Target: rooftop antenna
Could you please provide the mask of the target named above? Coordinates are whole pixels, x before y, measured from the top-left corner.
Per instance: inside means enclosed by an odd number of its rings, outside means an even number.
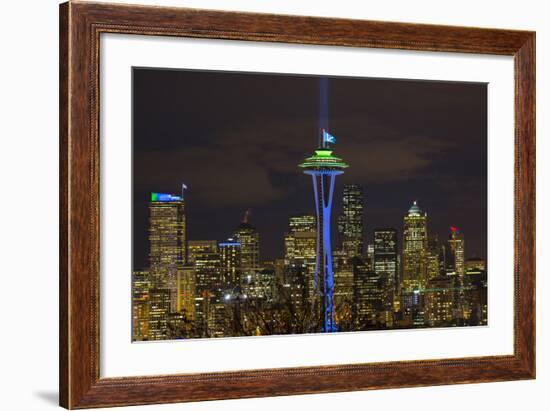
[[[181,190],[181,196],[183,200],[184,196],[184,191],[187,190],[188,187],[187,186],[185,183],[182,183]]]

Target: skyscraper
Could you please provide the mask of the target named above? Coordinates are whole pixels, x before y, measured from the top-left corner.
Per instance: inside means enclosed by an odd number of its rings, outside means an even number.
[[[168,323],[171,307],[172,294],[169,289],[151,288],[149,291],[149,319],[148,323],[149,335],[149,340],[162,340],[167,338]]]
[[[240,270],[242,257],[242,244],[231,238],[226,241],[218,243],[221,262],[221,268],[222,284],[225,289],[232,289],[240,285],[241,279],[241,274]]]
[[[343,169],[349,166],[340,159],[332,155],[333,150],[328,147],[328,142],[334,142],[335,138],[323,130],[321,145],[315,152],[313,156],[307,158],[299,165],[304,169],[304,173],[312,176],[317,220],[317,250],[315,274],[313,284],[315,298],[313,302],[313,307],[319,307],[321,330],[325,332],[332,332],[336,330],[333,307],[333,281],[331,235],[331,211],[335,180],[336,176],[343,173]]]
[[[475,257],[473,257],[466,260],[465,261],[465,272],[475,269],[475,270],[484,271],[486,270],[486,261],[483,259]]]
[[[289,220],[288,230],[285,234],[284,241],[284,255],[288,284],[297,282],[289,280],[291,276],[293,280],[297,280],[297,276],[301,277],[298,282],[302,286],[307,287],[308,298],[311,300],[313,296],[313,278],[315,270],[317,233],[315,216],[304,214],[290,217]]]
[[[348,320],[348,312],[351,312],[354,300],[354,265],[359,263],[360,257],[354,257],[350,258],[343,250],[334,250],[333,255],[334,285],[333,295],[334,309],[339,330],[350,329],[351,325]]]
[[[457,227],[451,226],[446,248],[445,256],[446,260],[446,270],[448,275],[456,275],[456,285],[459,289],[459,294],[457,306],[458,315],[457,316],[459,320],[467,320],[470,314],[470,308],[466,297],[467,291],[465,288],[465,280],[464,276],[465,272],[464,245],[464,236]]]
[[[382,307],[384,311],[391,313],[393,304],[394,296],[397,290],[398,275],[397,268],[397,231],[392,228],[382,228],[374,230],[374,271],[380,279],[380,285],[382,288],[384,302]]]
[[[441,263],[440,259],[441,253],[441,247],[440,247],[437,235],[431,236],[428,240],[428,244],[426,257],[427,261],[427,276],[428,280],[435,277],[439,276],[441,272]]]
[[[132,311],[133,331],[132,335],[133,341],[141,341],[149,339],[149,287],[150,289],[149,274],[147,271],[134,271],[132,277]]]
[[[454,270],[455,274],[463,277],[465,273],[464,246],[464,236],[457,227],[451,226],[448,241],[448,251],[450,258],[450,262],[448,265],[448,270]]]
[[[349,258],[362,256],[363,252],[363,190],[359,185],[353,184],[346,184],[343,190],[343,208],[342,213],[338,219],[338,228],[342,241],[342,249],[345,255]]]
[[[240,224],[235,231],[233,237],[236,242],[240,243],[240,264],[241,262],[240,270],[243,275],[250,274],[260,269],[260,253],[259,234],[255,228],[249,222],[250,210],[247,210]]]
[[[177,284],[177,304],[176,311],[185,315],[186,322],[192,323],[195,318],[196,273],[194,265],[185,265],[178,271]]]
[[[284,235],[284,266],[283,277],[284,293],[297,316],[301,318],[304,314],[306,306],[306,301],[312,302],[313,294],[313,279],[315,271],[317,231],[315,216],[307,214],[302,214],[289,217],[288,228]]]
[[[316,220],[314,215],[308,214],[298,214],[300,215],[291,216],[289,220],[288,233],[304,232],[316,232]]]
[[[437,276],[430,279],[427,284],[427,288],[424,293],[425,305],[425,323],[429,326],[450,326],[453,320],[453,313],[455,305],[456,293],[452,277],[442,275],[444,276]]]
[[[187,263],[191,265],[195,264],[196,257],[201,254],[208,253],[217,253],[217,240],[189,240],[187,248],[188,248],[188,254]]]
[[[427,232],[427,214],[422,212],[418,206],[415,200],[404,219],[402,268],[403,266],[402,280],[402,290],[409,293],[415,289],[421,289],[425,287],[427,279],[427,268],[426,263],[427,241],[428,237]]]
[[[383,293],[380,284],[380,277],[364,263],[353,264],[354,303],[354,330],[364,330],[376,328],[380,328],[379,325],[380,320],[379,315],[382,310],[383,302]]]
[[[222,297],[223,282],[221,272],[221,259],[217,247],[206,247],[199,253],[197,249],[193,254],[195,275],[195,336],[202,337],[208,336],[208,321],[209,311],[211,307],[216,301],[220,301]]]
[[[152,192],[149,204],[149,241],[150,245],[149,256],[149,267],[151,284],[152,288],[169,290],[171,294],[171,310],[176,311],[177,275],[177,271],[186,263],[186,220],[185,203],[182,196]]]

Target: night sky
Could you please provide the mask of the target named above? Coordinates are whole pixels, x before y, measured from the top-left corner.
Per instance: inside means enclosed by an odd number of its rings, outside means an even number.
[[[283,257],[283,236],[290,214],[314,213],[313,189],[310,177],[303,174],[298,164],[313,153],[318,141],[319,119],[319,77],[307,76],[133,68],[133,206],[134,270],[147,267],[147,202],[151,191],[179,194],[182,181],[187,185],[188,235],[190,239],[224,240],[230,236],[248,208],[252,211],[250,221],[260,232],[261,259]],[[336,218],[341,208],[341,193],[344,183],[355,183],[362,186],[365,194],[365,236],[370,242],[373,229],[379,227],[397,227],[401,243],[403,217],[414,199],[428,215],[428,232],[446,240],[450,225],[458,226],[465,236],[465,255],[485,258],[487,246],[487,88],[485,83],[444,82],[335,77],[330,77],[328,83],[328,129],[337,139],[333,152],[350,165],[343,175],[337,177],[332,229],[336,231]]]

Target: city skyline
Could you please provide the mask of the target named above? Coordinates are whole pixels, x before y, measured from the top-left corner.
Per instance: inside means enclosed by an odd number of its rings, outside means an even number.
[[[282,254],[284,245],[276,231],[284,225],[287,215],[306,213],[311,208],[310,183],[295,172],[295,165],[309,149],[319,127],[317,77],[143,69],[134,69],[134,268],[147,265],[147,196],[151,191],[172,192],[183,180],[189,187],[189,235],[195,238],[222,239],[250,208],[252,220],[261,232],[274,234],[262,242],[261,258],[272,259]],[[368,79],[330,78],[330,131],[340,139],[338,151],[343,158],[353,160],[354,169],[343,175],[335,192],[334,216],[341,214],[343,184],[356,182],[365,191],[364,240],[372,241],[372,229],[379,227],[401,227],[398,214],[416,198],[429,212],[433,231],[444,237],[450,225],[457,225],[470,235],[468,254],[486,258],[486,84]],[[194,170],[216,149],[225,154],[214,154],[213,163],[224,167],[224,173],[213,174],[216,167]],[[387,151],[402,165],[381,165],[379,160]],[[217,187],[228,180],[243,181],[238,190]],[[244,165],[245,160],[256,157],[266,169],[257,173],[258,165]],[[237,92],[244,97],[235,108],[229,101]],[[380,102],[391,98],[391,102],[383,113]],[[364,139],[364,159],[356,156]],[[193,165],[193,170],[186,169],[185,164]],[[380,176],[385,167],[388,175]],[[218,192],[211,198],[209,191]]]
[[[361,79],[240,74],[257,86],[271,86],[261,92],[253,87],[254,107],[284,102],[274,86],[301,86],[298,101],[306,107],[317,101],[318,113],[311,119],[309,110],[292,112],[292,116],[282,120],[280,114],[296,108],[291,102],[286,106],[271,107],[261,126],[255,123],[259,118],[238,104],[218,108],[218,99],[237,94],[239,103],[246,100],[246,91],[235,89],[237,73],[182,72],[185,78],[203,75],[209,80],[201,91],[209,90],[207,102],[190,92],[182,116],[187,127],[181,139],[167,138],[162,126],[156,123],[158,139],[143,141],[144,131],[154,123],[140,125],[139,102],[143,102],[137,79],[148,70],[134,69],[134,174],[132,306],[133,341],[286,334],[323,333],[385,329],[472,326],[487,325],[487,265],[484,259],[486,244],[486,194],[478,190],[486,186],[486,160],[477,158],[486,151],[486,113],[479,117],[474,142],[454,134],[449,111],[439,113],[445,116],[445,138],[440,137],[437,126],[428,129],[433,135],[414,136],[409,128],[385,134],[380,127],[373,138],[349,116],[362,101],[353,101],[353,93],[367,84],[369,92],[382,84],[382,93],[416,87],[413,111],[420,104],[422,114],[437,124],[428,108],[435,109],[433,89],[446,91],[446,110],[453,101],[467,111],[459,91],[472,88],[483,96],[484,85],[463,83],[449,95],[456,83],[402,81],[398,84],[379,79]],[[416,195],[405,211],[390,205],[379,209],[366,200],[379,185],[386,189],[378,192],[388,203],[412,191],[432,198],[427,207],[422,209]],[[358,87],[347,89],[346,112],[338,112],[338,94],[350,80]],[[393,108],[406,117],[407,107],[397,107],[400,99],[392,94]],[[312,82],[318,88],[313,100],[306,90]],[[427,87],[433,93],[427,101],[418,98]],[[317,120],[315,133],[306,132],[312,119]],[[172,107],[164,107],[163,115],[173,119]],[[234,218],[234,210],[245,210],[237,224]],[[234,131],[230,124],[237,119],[242,121]],[[287,125],[287,134],[272,133]],[[397,184],[406,185],[397,192],[391,189]],[[145,205],[139,192],[146,189]],[[443,221],[449,228],[441,235]],[[173,96],[174,88],[162,92]],[[466,157],[456,156],[466,148]],[[412,156],[417,163],[406,163]],[[302,183],[309,180],[309,189]]]
[[[369,235],[365,232],[351,229],[351,235],[344,231],[345,224],[341,222],[346,219],[346,212],[345,208],[339,215],[334,216],[331,226],[337,233],[335,237],[339,250],[348,257],[357,255],[369,258],[368,246],[375,252],[379,239],[376,234],[390,234],[398,254],[403,253],[402,243],[399,239],[406,235],[406,220],[412,218],[416,219],[420,218],[426,231],[425,235],[420,242],[425,244],[426,251],[429,247],[429,241],[434,239],[443,241],[457,235],[465,237],[460,228],[449,224],[446,235],[442,236],[429,230],[430,225],[427,211],[420,209],[418,201],[413,199],[408,210],[403,210],[401,217],[402,222],[401,227],[380,226],[372,228]],[[283,252],[273,258],[261,258],[259,237],[262,235],[250,217],[250,208],[244,212],[241,220],[235,221],[228,225],[227,235],[220,238],[196,238],[189,236],[187,232],[183,235],[187,240],[181,240],[195,244],[205,244],[223,247],[239,241],[238,233],[249,229],[253,230],[257,237],[256,242],[255,258],[247,259],[257,262],[255,264],[248,262],[243,265],[257,270],[259,262],[270,262],[284,257],[284,246],[285,236],[288,231],[288,227],[281,228],[278,234],[283,245]],[[174,201],[182,201],[181,209],[186,209],[183,193],[179,195],[168,193],[151,192],[149,196],[150,200],[149,204],[158,202],[162,204]],[[300,213],[287,216],[287,221],[290,225],[294,221],[308,220],[308,224],[317,225],[314,206],[308,212]],[[464,260],[487,260],[476,253],[466,252],[462,251]],[[358,186],[354,184],[346,184],[342,189],[344,198],[346,190],[357,190]],[[149,246],[148,261],[143,267],[134,267],[138,271],[151,265],[151,246]],[[362,225],[362,219],[350,218],[356,222],[355,227]],[[183,227],[189,223],[187,217]],[[354,202],[351,207],[357,206],[358,202]],[[355,250],[351,254],[347,249]],[[186,262],[191,260],[187,255]],[[415,237],[414,242],[418,241]]]
[[[458,227],[451,226],[446,240],[430,234],[427,214],[415,200],[403,215],[402,252],[396,247],[400,241],[399,231],[390,227],[374,229],[373,234],[374,242],[363,249],[362,240],[357,236],[363,200],[361,192],[356,185],[345,185],[343,192],[348,198],[338,224],[341,237],[330,254],[334,264],[334,272],[329,258],[327,267],[319,268],[318,261],[328,249],[319,248],[318,228],[325,232],[314,214],[289,216],[284,238],[285,247],[284,258],[267,261],[260,259],[261,236],[246,215],[226,241],[189,239],[184,230],[188,222],[185,194],[151,193],[149,204],[149,233],[150,251],[148,268],[132,272],[133,341],[191,338],[207,338],[281,334],[358,331],[363,330],[487,325],[487,267],[485,259],[465,259],[465,237]],[[328,280],[331,284],[324,288],[319,286]]]

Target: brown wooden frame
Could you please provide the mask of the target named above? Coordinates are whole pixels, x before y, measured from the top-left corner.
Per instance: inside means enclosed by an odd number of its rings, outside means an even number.
[[[60,5],[60,405],[69,408],[81,408],[313,393],[527,379],[535,378],[535,32],[336,19],[211,11],[191,9],[70,2]],[[246,40],[362,47],[507,55],[515,58],[515,206],[514,270],[515,276],[514,355],[502,356],[313,367],[193,374],[115,378],[100,378],[99,367],[99,60],[100,34],[109,32],[148,35]]]

